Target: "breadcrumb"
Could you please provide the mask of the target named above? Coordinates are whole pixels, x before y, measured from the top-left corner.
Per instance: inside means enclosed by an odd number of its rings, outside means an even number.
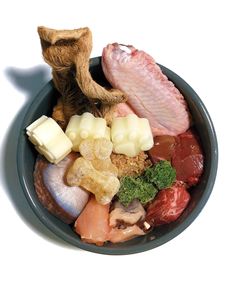
[[[114,165],[118,168],[118,177],[129,176],[138,176],[142,174],[146,169],[152,165],[152,164],[148,156],[145,152],[141,152],[135,157],[129,157],[125,155],[112,153],[111,156],[111,160]]]

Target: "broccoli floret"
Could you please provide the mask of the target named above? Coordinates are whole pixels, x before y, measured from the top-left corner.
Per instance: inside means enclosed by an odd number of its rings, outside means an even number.
[[[128,176],[121,178],[119,191],[117,194],[119,200],[124,206],[128,206],[134,199],[138,199],[143,205],[145,204],[154,198],[157,192],[157,189],[150,183],[145,182],[142,178],[137,178],[129,176]]]
[[[175,180],[176,178],[176,171],[171,165],[169,161],[163,160],[161,161],[160,161],[153,166],[149,168],[147,168],[143,176],[146,181],[147,182],[156,185],[157,189],[160,190],[170,186]]]

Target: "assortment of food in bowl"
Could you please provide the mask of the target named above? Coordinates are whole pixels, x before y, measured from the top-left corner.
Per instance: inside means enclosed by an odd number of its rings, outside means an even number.
[[[179,90],[168,78],[150,55],[131,46],[115,43],[107,45],[103,50],[101,64],[103,72],[109,84],[103,85],[94,80],[89,70],[89,59],[92,46],[91,31],[87,28],[72,30],[56,30],[43,27],[38,27],[44,60],[51,66],[54,85],[60,94],[51,116],[41,115],[25,128],[29,140],[38,152],[33,174],[35,190],[39,200],[46,209],[64,223],[69,225],[83,242],[103,246],[109,243],[122,243],[138,237],[147,235],[159,227],[177,221],[191,202],[191,188],[196,188],[202,177],[206,161],[200,138],[187,102]]]

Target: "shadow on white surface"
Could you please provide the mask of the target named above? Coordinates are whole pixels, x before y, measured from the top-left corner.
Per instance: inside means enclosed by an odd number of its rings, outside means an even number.
[[[10,67],[5,69],[5,74],[7,78],[20,92],[26,96],[26,100],[24,105],[16,115],[5,137],[5,140],[3,144],[3,156],[2,154],[3,162],[3,175],[5,182],[5,190],[9,197],[17,212],[24,222],[35,232],[44,238],[61,246],[69,248],[74,248],[56,236],[43,225],[31,209],[25,197],[18,178],[16,159],[19,130],[27,109],[41,88],[49,81],[50,77],[48,68],[44,66],[38,66],[27,70]]]

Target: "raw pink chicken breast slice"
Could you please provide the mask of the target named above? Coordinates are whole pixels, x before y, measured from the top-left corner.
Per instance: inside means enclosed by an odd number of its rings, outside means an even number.
[[[190,125],[190,119],[186,103],[182,95],[172,82],[164,75],[159,67],[151,56],[144,52],[136,49],[132,46],[121,45],[117,43],[109,44],[103,49],[102,60],[102,66],[105,76],[112,86],[123,91],[127,94],[129,104],[131,108],[122,104],[119,105],[117,114],[122,116],[133,111],[140,117],[144,117],[149,120],[152,130],[154,136],[159,135],[177,135],[186,131]]]

